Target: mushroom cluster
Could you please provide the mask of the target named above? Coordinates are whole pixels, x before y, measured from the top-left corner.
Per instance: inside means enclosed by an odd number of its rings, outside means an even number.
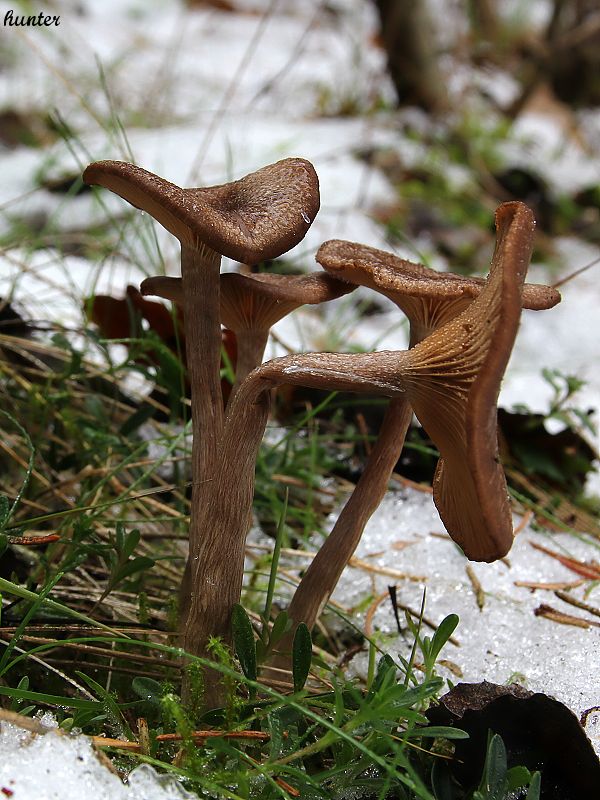
[[[245,542],[251,519],[256,458],[268,418],[272,388],[285,384],[376,394],[390,398],[384,421],[363,473],[331,533],[302,578],[288,609],[292,626],[273,657],[278,666],[286,665],[294,630],[301,621],[312,627],[355,549],[366,524],[385,493],[413,413],[441,452],[434,480],[434,500],[447,531],[471,560],[492,561],[508,553],[514,535],[505,477],[498,456],[496,421],[499,386],[515,340],[522,307],[537,310],[553,307],[561,298],[553,288],[524,284],[533,243],[534,223],[531,211],[520,202],[503,203],[496,213],[497,242],[487,280],[440,273],[359,244],[334,240],[321,245],[316,258],[326,272],[303,276],[220,274],[221,255],[252,264],[277,257],[297,244],[305,235],[320,206],[318,180],[311,163],[295,157],[277,162],[228,185],[185,190],[134,165],[112,161],[93,163],[84,171],[84,182],[104,186],[150,214],[181,242],[182,278],[155,277],[144,280],[140,291],[180,303],[184,311],[187,364],[192,396],[192,494],[188,559],[182,586],[180,609],[182,646],[191,654],[206,656],[209,639],[217,635],[229,643],[231,610],[242,590]],[[410,321],[409,349],[358,354],[318,353],[288,356],[261,363],[271,326],[302,304],[326,302],[353,290],[359,284],[389,296]],[[221,326],[236,333],[237,361],[234,388],[224,409],[220,383]],[[205,705],[218,706],[221,696],[216,674],[210,669],[205,676]]]

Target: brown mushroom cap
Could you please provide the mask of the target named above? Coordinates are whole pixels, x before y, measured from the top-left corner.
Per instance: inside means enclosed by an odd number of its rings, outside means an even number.
[[[269,273],[245,275],[237,273],[222,273],[220,280],[221,323],[228,329],[238,332],[251,329],[268,330],[279,320],[303,304],[318,304],[329,301],[353,291],[354,286],[324,273],[317,273],[299,276],[291,276]],[[143,295],[156,295],[180,304],[183,300],[182,280],[178,278],[152,277],[144,280],[140,287]]]
[[[534,222],[532,212],[520,202],[504,203],[496,213],[497,241],[489,276],[481,292],[462,313],[407,351],[352,355],[332,354],[310,354],[279,359],[264,365],[254,375],[268,380],[355,391],[375,391],[392,396],[405,393],[419,420],[441,452],[434,480],[434,500],[448,532],[471,560],[492,561],[505,555],[512,544],[512,520],[504,473],[499,462],[497,436],[497,399],[503,374],[516,336],[522,305],[522,288],[533,244]]]
[[[445,272],[438,272],[423,265],[400,258],[390,253],[357,243],[340,240],[331,240],[322,244],[317,253],[316,259],[328,273],[354,284],[367,286],[385,295],[397,304],[411,321],[411,345],[415,343],[462,312],[481,291],[486,282],[484,278],[467,277]],[[534,310],[548,309],[560,302],[560,293],[547,285],[525,284],[523,288],[522,301],[524,308]]]
[[[290,276],[267,273],[244,275],[233,273],[226,273],[221,276],[221,318],[224,325],[234,331],[257,329],[268,330],[278,321],[303,304],[318,304],[332,300],[354,290],[347,283],[320,273],[297,276]],[[330,279],[323,282],[322,277]]]
[[[247,263],[255,263],[278,256],[295,246],[306,234],[319,209],[319,195],[318,178],[311,163],[301,158],[287,158],[230,183],[206,188],[183,189],[144,169],[126,162],[103,161],[90,164],[83,173],[84,183],[102,185],[151,215],[186,246],[196,250],[203,243],[222,255]]]
[[[184,299],[183,284],[182,279],[177,277],[155,276],[144,279],[140,285],[140,291],[143,296],[155,296],[163,298],[179,304],[183,306]]]
[[[446,528],[468,557],[474,560],[491,561],[504,556],[512,546],[512,518],[504,472],[499,460],[497,437],[497,401],[501,381],[516,337],[522,305],[522,289],[532,249],[535,224],[532,212],[520,202],[504,203],[496,212],[497,241],[488,279],[480,294],[463,313],[437,331],[407,354],[419,379],[407,388],[413,408],[423,426],[438,446],[441,455],[433,482],[434,500]]]

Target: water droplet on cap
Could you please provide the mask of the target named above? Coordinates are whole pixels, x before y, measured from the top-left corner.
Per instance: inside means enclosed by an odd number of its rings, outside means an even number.
[[[305,223],[309,224],[311,223],[311,219],[309,215],[304,211],[300,211],[301,215]]]

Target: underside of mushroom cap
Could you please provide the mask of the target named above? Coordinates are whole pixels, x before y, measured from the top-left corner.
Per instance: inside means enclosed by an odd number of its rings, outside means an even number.
[[[156,296],[183,305],[184,296],[183,289],[183,283],[182,278],[161,276],[155,276],[144,279],[140,285],[140,291],[143,296]]]
[[[283,317],[303,304],[318,304],[329,301],[353,291],[354,286],[324,273],[294,276],[266,273],[244,275],[237,273],[222,273],[220,279],[220,289],[221,323],[227,328],[234,331],[253,329],[267,330]],[[140,286],[142,294],[159,296],[181,304],[183,300],[183,287],[181,278],[156,276],[145,279]]]
[[[187,247],[198,249],[203,243],[222,255],[247,263],[255,263],[278,256],[295,246],[306,234],[319,209],[319,193],[318,178],[311,163],[301,158],[288,158],[272,164],[231,183],[206,188],[184,189],[144,169],[125,162],[103,161],[90,164],[83,173],[85,183],[103,186],[152,216]]]
[[[226,273],[221,276],[221,321],[226,327],[237,331],[249,329],[260,329],[267,330],[289,313],[304,304],[317,304],[334,299],[355,288],[322,273],[299,276],[290,276],[268,273],[245,275],[234,273]]]
[[[436,271],[421,264],[412,262],[390,253],[357,243],[341,240],[331,240],[322,244],[316,256],[317,261],[331,274],[342,280],[371,288],[387,296],[406,314],[411,323],[411,345],[421,340],[438,327],[448,322],[462,312],[481,291],[486,279]],[[522,303],[524,308],[535,310],[549,309],[561,301],[559,292],[551,287],[537,284],[525,284],[522,293]]]
[[[489,277],[481,293],[464,312],[409,351],[406,358],[413,364],[409,371],[407,390],[410,402],[419,420],[440,451],[441,456],[434,480],[434,500],[446,529],[471,560],[492,561],[505,555],[513,544],[512,519],[505,477],[499,460],[497,437],[497,397],[519,324],[522,287],[532,248],[535,223],[531,211],[520,202],[502,204],[496,214],[497,240]]]

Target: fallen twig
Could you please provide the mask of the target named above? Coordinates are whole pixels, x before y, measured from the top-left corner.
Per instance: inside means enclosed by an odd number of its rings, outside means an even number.
[[[546,604],[542,604],[533,611],[536,616],[541,616],[561,624],[570,625],[582,628],[588,628],[591,626],[600,627],[600,622],[597,622],[561,612]]]
[[[594,580],[600,580],[600,566],[593,564],[588,564],[552,551],[534,542],[530,542],[531,546],[555,559],[572,571],[584,577]]]
[[[554,592],[558,598],[569,604],[588,612],[595,616],[600,617],[600,609],[584,602],[563,591],[558,590]]]
[[[479,610],[482,612],[485,604],[485,594],[482,586],[472,567],[468,564],[466,567],[466,572],[471,583]]]

